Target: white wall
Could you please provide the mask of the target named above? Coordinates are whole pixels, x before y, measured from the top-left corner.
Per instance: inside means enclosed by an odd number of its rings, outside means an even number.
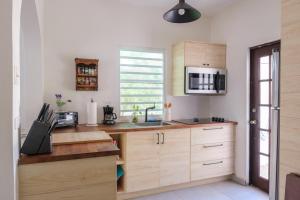
[[[21,0],[0,0],[0,25],[1,29],[0,46],[0,78],[1,82],[0,87],[1,94],[0,101],[0,178],[0,200],[12,200],[17,199],[17,163],[19,146],[18,139],[19,122],[20,80],[20,72],[19,74],[20,66],[20,43],[19,39],[20,35],[20,16]]]
[[[43,103],[44,87],[44,73],[42,59],[42,48],[39,18],[38,17],[37,9],[35,0],[27,0],[23,2],[21,16],[21,82],[21,117],[22,133],[27,134],[31,125],[33,121],[36,117]]]
[[[123,47],[145,47],[165,49],[167,58],[167,100],[173,102],[173,118],[181,118],[208,115],[208,97],[182,97],[174,98],[170,96],[171,86],[171,45],[182,40],[197,40],[208,41],[210,38],[210,23],[208,19],[203,18],[195,23],[185,24],[171,24],[164,21],[162,17],[164,11],[157,8],[147,7],[137,7],[117,1],[95,0],[47,0],[45,6],[45,100],[53,104],[55,101],[54,93],[62,93],[65,99],[70,99],[74,102],[66,106],[66,109],[79,111],[81,123],[85,122],[85,104],[92,96],[98,103],[99,107],[109,103],[116,108],[117,114],[119,111],[119,49]],[[75,57],[100,58],[100,79],[98,92],[75,92],[75,68],[74,59]]]
[[[240,179],[248,182],[249,160],[249,133],[248,129],[249,113],[248,109],[249,105],[249,48],[257,45],[262,44],[280,39],[280,28],[281,24],[280,17],[280,0],[243,0],[226,9],[217,15],[212,19],[211,30],[211,42],[227,43],[227,49],[228,85],[228,94],[225,96],[210,98],[210,107],[211,115],[219,115],[238,122],[236,141],[236,176]]]

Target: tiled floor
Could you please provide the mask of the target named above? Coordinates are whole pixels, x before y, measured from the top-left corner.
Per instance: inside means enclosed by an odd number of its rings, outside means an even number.
[[[233,182],[227,181],[228,182],[223,182],[207,185],[186,189],[169,192],[151,196],[143,197],[134,200],[268,200],[268,195],[265,193],[253,187],[245,186],[240,185]]]

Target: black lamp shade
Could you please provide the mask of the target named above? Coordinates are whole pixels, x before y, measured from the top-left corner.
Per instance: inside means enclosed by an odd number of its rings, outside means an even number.
[[[200,18],[201,17],[201,13],[197,10],[185,2],[185,0],[180,0],[178,4],[164,14],[164,16],[163,16],[165,20],[174,23],[185,23],[192,22]]]

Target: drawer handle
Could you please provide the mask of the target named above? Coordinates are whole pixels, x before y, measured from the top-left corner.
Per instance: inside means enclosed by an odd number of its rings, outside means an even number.
[[[205,145],[202,147],[206,148],[210,148],[219,147],[225,146],[223,144],[220,144],[216,145]]]
[[[219,130],[224,128],[222,127],[218,127],[214,128],[204,128],[203,130],[207,131],[210,130]]]
[[[155,144],[159,144],[160,140],[160,135],[161,134],[157,133],[157,143]]]
[[[203,163],[204,166],[215,165],[222,164],[224,162],[222,161],[218,161],[220,162],[207,163]]]

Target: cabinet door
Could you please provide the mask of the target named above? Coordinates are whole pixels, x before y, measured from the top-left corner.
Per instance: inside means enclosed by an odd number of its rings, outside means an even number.
[[[225,45],[211,44],[209,46],[208,44],[205,50],[205,63],[209,64],[209,67],[224,68],[226,67],[226,47]]]
[[[141,132],[127,133],[125,140],[126,145],[125,148],[125,155],[126,165],[124,166],[125,170],[125,188],[126,192],[131,192],[144,190],[159,187],[159,177],[160,173],[159,162],[159,149],[161,145],[157,144],[158,140],[158,132],[152,131],[145,131]]]
[[[186,42],[185,45],[185,66],[191,66],[208,67],[225,68],[226,66],[226,47],[225,45],[217,44],[207,44],[199,42]]]
[[[190,129],[180,129],[174,130],[170,130],[162,131],[161,134],[162,135],[160,143],[161,143],[160,148],[160,186],[164,186],[171,185],[188,182],[190,181]]]
[[[205,52],[208,45],[203,43],[197,42],[185,42],[185,54],[184,52],[185,60],[185,66],[198,66],[200,67],[205,65],[203,64],[207,64],[205,60],[206,52]]]

